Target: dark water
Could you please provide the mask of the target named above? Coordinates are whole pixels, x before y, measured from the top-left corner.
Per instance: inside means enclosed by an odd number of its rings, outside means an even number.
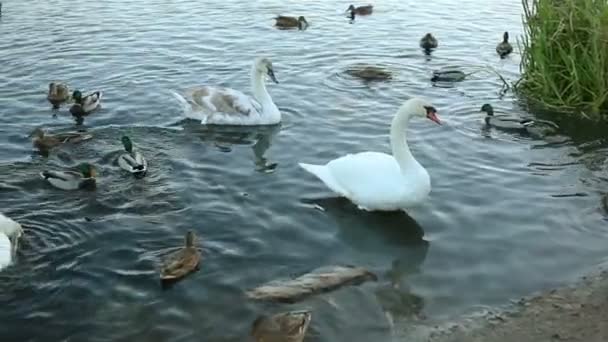
[[[601,129],[559,122],[566,129],[557,136],[541,138],[481,129],[479,106],[490,101],[498,111],[529,116],[510,94],[499,99],[500,79],[488,72],[479,72],[452,87],[434,87],[428,82],[433,70],[454,65],[471,72],[490,65],[510,81],[517,80],[519,55],[499,60],[493,49],[506,29],[516,38],[521,32],[520,1],[377,1],[374,15],[351,24],[340,13],[349,3],[334,1],[143,1],[8,1],[4,1],[0,32],[0,206],[2,212],[25,225],[25,236],[16,265],[0,273],[0,341],[246,341],[251,322],[259,314],[301,308],[314,310],[309,341],[388,341],[394,335],[466,314],[568,281],[604,260],[608,229],[599,200],[608,188],[605,177],[607,145]],[[434,184],[429,203],[406,214],[366,214],[338,199],[296,165],[298,161],[319,163],[350,152],[373,150],[389,152],[387,127],[399,103],[416,94],[431,99],[445,122],[443,126],[417,120],[410,127],[410,144],[418,160],[427,168]],[[281,84],[268,88],[283,114],[282,126],[264,129],[208,129],[185,119],[171,92],[207,82],[249,91],[249,69],[254,56],[270,56]],[[299,274],[324,265],[342,263],[364,265],[381,276],[379,282],[345,289],[292,305],[268,305],[244,300],[244,290],[273,279]],[[84,90],[104,90],[103,108],[86,120],[83,128],[95,134],[91,142],[63,147],[45,158],[33,152],[27,134],[40,125],[56,131],[76,128],[65,107],[54,117],[44,95],[51,80],[61,80]],[[159,258],[180,244],[188,228],[199,234],[205,255],[201,271],[163,292],[156,278]],[[72,166],[84,160],[96,164],[101,174],[96,192],[65,192],[52,188],[37,177],[39,170]],[[138,181],[120,171],[114,160],[123,134],[128,134],[148,158],[151,169],[147,178]],[[392,82],[365,84],[343,74],[345,67],[359,62],[383,66],[395,72]],[[279,14],[305,15],[312,26],[305,32],[274,30],[272,16]],[[435,32],[441,47],[427,59],[416,44],[425,32]],[[394,318],[396,327],[392,330],[385,311]]]

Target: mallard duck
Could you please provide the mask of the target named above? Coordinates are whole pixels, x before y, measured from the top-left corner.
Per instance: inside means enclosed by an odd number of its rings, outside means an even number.
[[[49,85],[49,89],[47,97],[48,101],[52,104],[54,109],[59,108],[62,103],[69,100],[70,96],[68,86],[62,83],[51,82]]]
[[[464,80],[470,74],[466,74],[459,70],[436,70],[438,71],[433,71],[433,75],[430,82],[459,82]]]
[[[176,281],[197,270],[201,260],[201,253],[195,246],[196,234],[192,231],[188,231],[185,238],[185,246],[168,256],[166,260],[164,261],[160,271],[160,277],[162,282],[171,281]]]
[[[81,163],[77,168],[79,172],[73,171],[52,171],[46,170],[40,173],[41,177],[46,180],[52,185],[63,190],[72,190],[88,188],[95,188],[96,182],[96,170],[90,163]]]
[[[429,50],[434,49],[438,47],[438,42],[436,38],[430,33],[426,33],[421,39],[420,42],[420,47],[426,50]]]
[[[289,16],[276,16],[278,17],[274,18],[276,21],[276,26],[282,28],[296,28],[296,27],[302,30],[308,27],[308,23],[304,17],[305,16],[299,16],[298,18]]]
[[[147,169],[147,161],[140,152],[134,149],[131,141],[129,137],[123,136],[121,140],[123,144],[124,148],[127,153],[122,154],[118,158],[118,163],[121,168],[131,173],[136,177],[142,177],[146,175]]]
[[[500,56],[502,59],[513,51],[513,47],[512,46],[509,42],[509,36],[508,32],[504,32],[503,37],[503,41],[497,45],[496,50],[496,51]]]
[[[41,151],[48,151],[53,148],[59,145],[70,142],[71,143],[76,143],[91,139],[93,135],[84,133],[70,132],[54,134],[47,134],[44,130],[40,128],[36,128],[30,135],[30,137],[33,137],[33,146]]]
[[[495,115],[493,107],[489,104],[485,103],[481,108],[480,112],[486,112],[486,117],[483,119],[486,125],[505,130],[513,130],[526,131],[535,134],[546,134],[555,132],[559,128],[556,123],[544,120],[523,119],[507,115]]]
[[[20,224],[0,213],[0,270],[12,264],[15,258],[18,247],[18,241],[22,234],[23,230]]]
[[[353,14],[360,15],[368,15],[372,14],[373,10],[373,5],[369,5],[356,7],[352,4],[348,7],[347,11],[351,12],[351,16],[353,16]]]
[[[367,81],[375,81],[388,80],[392,78],[392,74],[389,71],[379,67],[373,66],[358,66],[351,69],[346,70],[346,73],[354,77],[357,77]]]
[[[270,316],[260,316],[253,322],[251,334],[254,338],[256,342],[302,342],[307,332],[312,316],[310,311],[289,311],[291,312],[280,313]]]
[[[72,96],[74,103],[70,109],[71,114],[78,117],[87,115],[97,109],[100,103],[102,97],[102,93],[99,91],[97,91],[84,97],[83,97],[81,92],[79,90],[75,90]]]

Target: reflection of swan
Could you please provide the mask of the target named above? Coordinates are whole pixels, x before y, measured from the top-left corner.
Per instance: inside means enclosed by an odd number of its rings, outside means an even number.
[[[427,255],[430,243],[424,239],[424,231],[420,224],[406,213],[401,211],[383,212],[370,212],[358,210],[356,206],[342,196],[333,198],[307,199],[303,202],[313,203],[323,208],[327,214],[338,224],[338,238],[354,249],[366,254],[378,254],[387,256],[387,269],[384,274],[384,279],[380,279],[380,286],[375,290],[376,296],[384,309],[394,315],[401,316],[409,316],[419,314],[423,307],[424,302],[422,298],[412,293],[407,284],[407,276],[418,272]]]
[[[267,159],[264,155],[271,145],[273,137],[280,131],[280,125],[248,127],[236,126],[205,126],[189,124],[189,122],[184,122],[184,127],[186,131],[198,135],[201,140],[207,142],[211,142],[221,150],[227,152],[231,151],[233,145],[252,145],[256,170],[262,172],[270,172],[277,168],[277,163],[269,163]]]

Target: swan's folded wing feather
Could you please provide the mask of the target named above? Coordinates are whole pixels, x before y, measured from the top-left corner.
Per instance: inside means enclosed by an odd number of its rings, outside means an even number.
[[[2,269],[8,266],[12,263],[12,247],[10,239],[4,234],[0,232],[0,269]]]
[[[216,113],[243,115],[247,116],[258,111],[256,107],[260,108],[262,107],[249,97],[241,92],[229,88],[204,86],[200,87],[194,88],[187,92],[188,97],[193,105],[211,113]]]

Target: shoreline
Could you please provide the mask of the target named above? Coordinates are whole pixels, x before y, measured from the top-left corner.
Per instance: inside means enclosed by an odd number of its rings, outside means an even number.
[[[516,304],[516,308],[496,314],[492,313],[470,320],[451,323],[448,327],[438,329],[432,332],[425,341],[430,342],[552,342],[560,341],[579,342],[608,342],[608,270],[601,269],[594,273],[583,277],[574,284],[543,292],[538,295],[528,298],[523,298]]]

